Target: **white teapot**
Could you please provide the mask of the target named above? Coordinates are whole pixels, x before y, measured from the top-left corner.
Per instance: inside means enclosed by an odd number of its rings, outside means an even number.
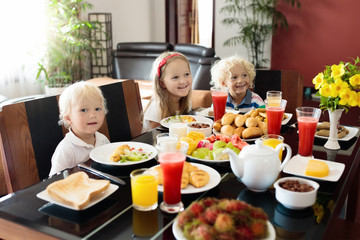
[[[235,175],[240,178],[243,183],[251,190],[257,192],[262,192],[267,190],[275,181],[280,173],[288,162],[292,154],[291,147],[288,145],[283,143],[279,144],[274,150],[272,147],[266,146],[262,144],[262,140],[256,140],[254,144],[245,146],[240,152],[238,156],[236,154],[233,150],[226,148],[222,153],[228,153],[230,158],[230,162],[231,168]],[[286,153],[286,157],[282,163],[280,162],[279,155],[280,151],[284,146],[287,150]]]

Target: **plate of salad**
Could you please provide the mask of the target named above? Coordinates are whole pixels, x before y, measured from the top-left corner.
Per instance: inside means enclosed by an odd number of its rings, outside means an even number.
[[[90,158],[96,162],[103,164],[110,165],[122,166],[127,165],[132,165],[142,163],[151,160],[157,156],[157,149],[153,146],[145,143],[135,142],[114,142],[97,147],[93,149],[90,153]]]

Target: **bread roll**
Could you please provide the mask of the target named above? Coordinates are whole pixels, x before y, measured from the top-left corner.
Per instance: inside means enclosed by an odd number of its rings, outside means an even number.
[[[247,117],[251,117],[251,115],[255,112],[257,111],[254,109],[253,109],[244,115]]]
[[[256,127],[258,125],[258,121],[253,117],[250,117],[246,119],[245,124],[247,128],[252,127]]]
[[[50,197],[63,204],[65,204],[74,208],[80,210],[87,206],[92,198],[106,190],[110,185],[110,180],[100,180],[90,179],[86,173],[82,172],[78,172],[68,176],[67,178],[54,182],[47,186],[46,191]]]
[[[221,127],[221,134],[231,137],[233,134],[235,129],[230,125],[225,125]]]
[[[330,129],[330,122],[324,122],[326,121],[322,122],[322,123],[317,125],[317,130],[328,129]]]
[[[213,127],[214,130],[218,132],[220,132],[222,126],[221,123],[221,119],[218,119],[218,120],[214,122]]]
[[[241,139],[242,137],[242,133],[245,128],[246,127],[239,127],[235,129],[233,134],[235,134],[239,136]]]
[[[249,127],[245,129],[244,129],[242,133],[243,140],[244,139],[256,138],[262,136],[262,130],[258,127]]]
[[[258,126],[261,130],[263,134],[262,135],[268,134],[267,133],[267,123],[259,121],[258,122]]]
[[[197,169],[199,168],[186,161],[184,163],[183,170],[188,173],[189,173],[195,170],[199,170]]]
[[[183,189],[187,187],[189,183],[189,173],[188,173],[185,171],[183,171],[181,181],[181,189]]]
[[[245,122],[247,118],[245,115],[238,114],[235,119],[234,122],[236,127],[240,127],[244,126]]]
[[[197,170],[190,173],[190,183],[197,188],[205,186],[209,181],[209,175],[206,171],[202,170]]]
[[[318,131],[314,134],[320,136],[329,137],[330,130],[326,129],[322,129]]]
[[[221,124],[224,125],[229,125],[233,123],[236,116],[236,114],[232,113],[225,113],[223,117],[221,119]]]

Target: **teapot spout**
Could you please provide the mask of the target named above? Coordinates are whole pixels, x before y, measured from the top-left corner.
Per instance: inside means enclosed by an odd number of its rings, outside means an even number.
[[[227,148],[223,150],[222,153],[226,153],[229,155],[230,161],[230,165],[233,172],[238,178],[242,178],[243,174],[244,167],[244,163],[243,159],[240,158],[232,149],[228,148]]]

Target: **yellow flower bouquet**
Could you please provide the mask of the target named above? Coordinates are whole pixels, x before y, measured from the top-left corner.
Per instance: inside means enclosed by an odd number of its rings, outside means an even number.
[[[316,96],[320,96],[320,108],[329,110],[334,111],[338,109],[345,109],[347,112],[350,107],[360,107],[360,67],[356,65],[360,62],[359,56],[354,61],[354,63],[346,62],[345,63],[341,61],[338,65],[326,66],[325,71],[320,73],[313,79],[313,83],[317,91]]]

